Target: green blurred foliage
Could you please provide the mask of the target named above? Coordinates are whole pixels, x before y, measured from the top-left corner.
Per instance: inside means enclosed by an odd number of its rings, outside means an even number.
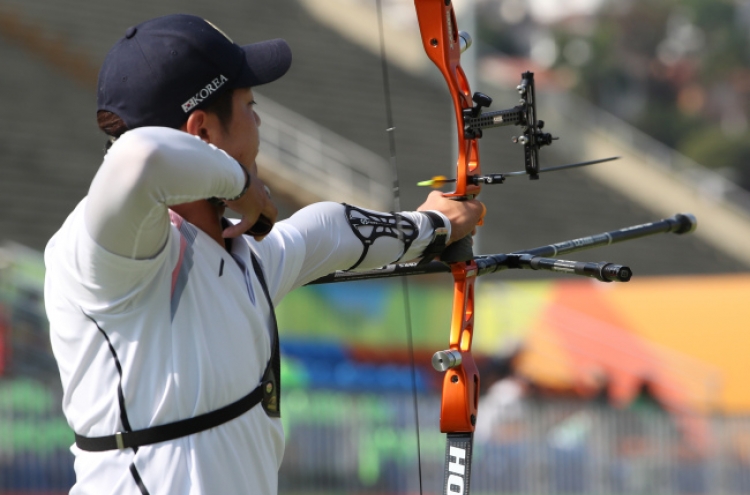
[[[750,3],[746,0],[603,0],[597,10],[582,14],[563,15],[555,22],[543,24],[533,15],[528,4],[521,5],[518,0],[488,0],[480,3],[479,28],[481,39],[497,50],[512,57],[531,57],[534,41],[549,35],[556,41],[558,52],[550,70],[568,74],[569,88],[603,109],[612,113],[705,166],[719,169],[745,188],[750,189],[750,156],[748,116],[750,112]],[[573,43],[586,48],[585,57],[575,60],[566,49]],[[506,14],[525,7],[524,17]]]
[[[277,310],[279,329],[284,336],[300,336],[306,338],[332,339],[363,347],[372,346],[376,348],[405,348],[407,342],[404,330],[406,323],[404,294],[399,280],[374,281],[312,286],[299,289],[288,294]],[[452,286],[445,284],[439,287],[414,283],[409,290],[411,324],[415,348],[439,348],[446,344],[446,326],[452,306]]]
[[[21,378],[20,379],[0,381],[0,454],[6,454],[22,452],[33,452],[40,455],[49,454],[57,450],[67,449],[74,442],[74,435],[66,421],[61,415],[54,394],[44,385],[33,380]]]
[[[6,412],[10,411],[32,415],[39,415],[51,412],[55,406],[54,397],[44,385],[38,382],[31,380],[22,378],[10,381],[0,381],[0,412]]]

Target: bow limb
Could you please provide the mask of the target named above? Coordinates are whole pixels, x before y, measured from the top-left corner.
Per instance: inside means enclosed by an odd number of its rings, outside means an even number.
[[[471,248],[471,238],[463,240],[458,254],[452,254],[449,260],[454,282],[454,294],[449,345],[449,350],[437,353],[433,361],[436,367],[446,371],[443,383],[440,424],[440,431],[447,434],[446,455],[443,490],[444,495],[468,495],[470,491],[471,462],[479,393],[479,374],[471,352],[474,324],[474,287],[478,272]],[[458,158],[456,172],[456,190],[445,195],[459,200],[473,198],[480,193],[480,185],[472,180],[472,176],[481,174],[477,140],[480,134],[467,134],[464,124],[464,117],[473,111],[471,92],[467,78],[460,64],[461,42],[455,15],[451,0],[414,0],[416,8],[423,45],[428,56],[444,76],[452,99],[455,113],[458,142]],[[450,357],[445,364],[442,357]]]
[[[453,103],[457,127],[458,155],[456,178],[456,191],[445,194],[452,197],[471,198],[480,193],[480,186],[470,182],[470,176],[481,174],[477,139],[466,135],[464,128],[464,112],[473,108],[469,83],[460,63],[461,43],[454,10],[450,0],[415,0],[415,4],[423,45],[428,56],[441,72],[448,86]]]

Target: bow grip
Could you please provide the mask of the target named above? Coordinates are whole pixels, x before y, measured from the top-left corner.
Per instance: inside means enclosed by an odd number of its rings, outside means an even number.
[[[442,262],[449,263],[464,262],[472,260],[474,258],[473,247],[473,237],[471,234],[450,244],[444,249],[439,258]],[[486,213],[486,206],[482,203],[483,211],[477,226],[483,225],[483,220]],[[445,195],[457,201],[464,201],[468,199],[467,197]]]
[[[440,261],[447,263],[453,263],[469,261],[474,258],[473,247],[473,240],[471,235],[469,235],[452,243],[445,248],[439,257]]]

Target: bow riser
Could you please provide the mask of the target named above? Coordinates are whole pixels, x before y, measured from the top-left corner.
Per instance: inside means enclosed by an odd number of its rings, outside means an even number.
[[[481,187],[470,182],[469,175],[481,175],[477,139],[465,136],[463,121],[463,110],[473,108],[470,86],[467,78],[460,64],[461,49],[454,9],[450,1],[440,0],[415,0],[415,4],[423,45],[428,56],[441,72],[448,85],[452,99],[456,118],[458,139],[458,155],[456,179],[456,190],[445,195],[450,197],[473,198],[480,192]]]
[[[440,428],[442,433],[472,433],[475,427],[479,394],[479,374],[471,352],[474,324],[474,287],[478,271],[476,263],[473,261],[465,263],[456,263],[451,268],[454,278],[454,291],[453,308],[450,337],[450,350],[461,352],[461,364],[446,371],[444,378],[440,422]]]
[[[471,92],[466,75],[460,65],[461,47],[454,9],[450,0],[415,0],[415,4],[423,45],[428,56],[441,72],[448,85],[455,112],[458,142],[458,155],[455,191],[444,195],[458,199],[472,198],[479,194],[481,187],[470,180],[470,175],[481,174],[477,139],[464,133],[464,111],[472,108]],[[476,264],[472,261],[457,261],[450,264],[454,280],[454,295],[450,339],[450,350],[459,352],[461,356],[460,363],[446,371],[444,378],[440,425],[442,433],[470,433],[474,431],[479,388],[479,376],[471,352],[471,344],[473,336],[474,284],[477,273]]]

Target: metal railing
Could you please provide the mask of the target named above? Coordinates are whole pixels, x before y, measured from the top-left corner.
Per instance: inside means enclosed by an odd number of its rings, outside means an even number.
[[[532,399],[497,420],[488,435],[475,434],[475,449],[471,479],[472,493],[479,494],[720,494],[750,493],[750,418],[716,417],[708,420],[710,446],[703,450],[694,448],[679,434],[671,417],[653,404],[620,409],[584,400]],[[373,397],[311,391],[285,396],[288,430],[286,454],[280,473],[280,494],[322,493],[403,494],[418,492],[418,467],[413,415],[409,408],[410,397],[395,394]],[[438,429],[439,397],[420,396],[422,482],[425,493],[439,493],[443,475],[445,437]]]
[[[317,200],[330,200],[353,203],[378,210],[390,210],[393,199],[391,186],[392,174],[387,160],[296,113],[266,98],[257,97],[259,104],[257,109],[262,121],[260,161],[265,161],[271,173],[303,190]]]
[[[293,184],[294,192],[303,192],[310,201],[330,200],[353,203],[378,210],[390,210],[393,199],[391,186],[393,173],[387,160],[267,98],[257,97],[260,104],[258,110],[263,122],[261,155],[259,159],[271,162],[268,172],[281,177],[288,184]],[[98,69],[92,65],[90,54],[56,38],[50,36],[51,30],[26,18],[22,11],[9,5],[0,7],[0,33],[18,42],[29,52],[41,57],[49,64],[85,86],[95,88]]]
[[[733,206],[746,214],[750,215],[750,192],[710,168],[698,163],[666,145],[610,113],[606,112],[573,93],[545,92],[543,98],[539,98],[540,102],[557,113],[560,117],[575,123],[579,132],[603,135],[620,145],[633,150],[633,154],[648,157],[665,172],[672,174],[685,185],[697,191],[700,196],[716,202],[722,202]]]

